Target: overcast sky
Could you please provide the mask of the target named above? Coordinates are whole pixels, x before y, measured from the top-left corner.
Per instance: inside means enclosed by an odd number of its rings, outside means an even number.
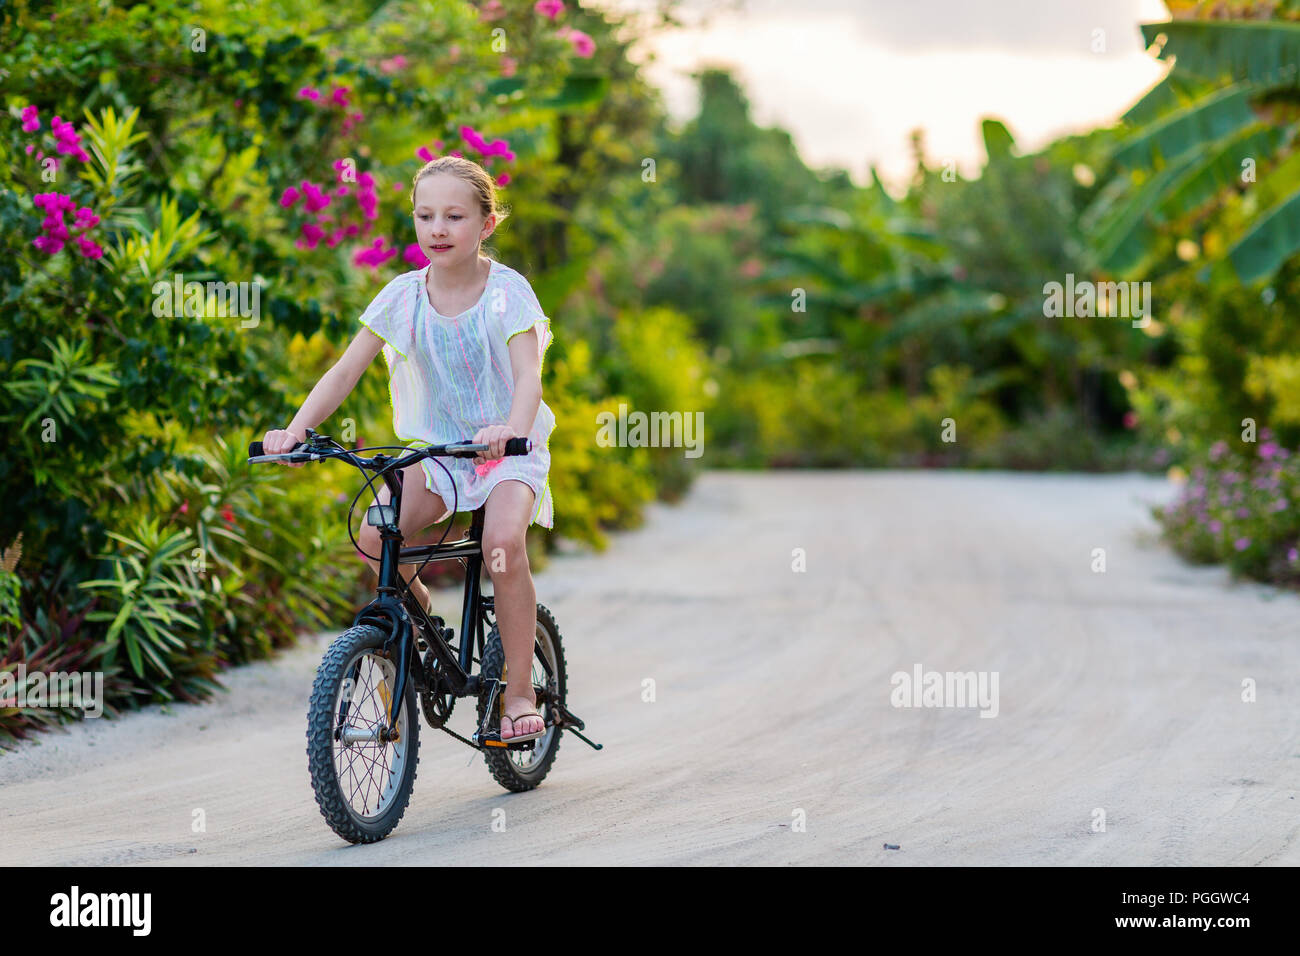
[[[705,65],[730,65],[747,92],[756,123],[788,128],[809,166],[841,165],[861,184],[872,162],[895,188],[909,173],[908,132],[921,126],[932,163],[953,159],[964,174],[974,174],[985,160],[979,134],[980,118],[993,115],[1006,123],[1022,149],[1032,150],[1060,135],[1111,123],[1162,76],[1165,68],[1143,51],[1139,23],[1169,19],[1162,0],[705,0],[686,0],[677,9],[690,28],[660,35],[645,44],[658,58],[646,68],[675,118],[688,119],[698,107],[691,71]],[[611,6],[625,10],[653,10],[655,0],[583,0],[583,6]]]

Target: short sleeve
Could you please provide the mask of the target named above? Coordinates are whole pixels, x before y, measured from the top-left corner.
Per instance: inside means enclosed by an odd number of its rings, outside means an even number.
[[[375,297],[361,316],[360,323],[369,329],[405,360],[413,350],[414,338],[412,301],[415,292],[407,276],[399,276],[388,283]]]
[[[492,299],[491,310],[497,333],[507,344],[514,336],[535,328],[537,333],[539,369],[551,341],[550,320],[545,314],[530,284],[521,276],[512,276],[510,281],[504,284],[503,294]]]

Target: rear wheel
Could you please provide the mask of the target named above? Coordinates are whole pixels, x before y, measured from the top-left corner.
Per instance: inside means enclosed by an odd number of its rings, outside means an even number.
[[[543,715],[547,728],[543,736],[534,740],[532,751],[489,748],[484,751],[485,760],[495,780],[508,791],[521,792],[535,788],[547,774],[556,757],[563,730],[552,725],[557,716],[552,701],[565,702],[566,674],[560,633],[551,612],[538,603],[532,670],[532,677],[539,710]],[[487,636],[480,673],[485,681],[490,678],[503,679],[504,653],[498,628],[495,624]],[[477,714],[480,726],[486,713],[488,691],[484,688],[479,695]]]
[[[395,663],[381,655],[387,635],[376,626],[364,625],[346,630],[331,645],[319,667],[312,690],[307,729],[309,768],[316,799],[329,826],[342,838],[353,843],[378,842],[396,827],[408,804],[417,770],[419,725],[414,682],[408,678],[395,729],[386,724],[396,676]]]

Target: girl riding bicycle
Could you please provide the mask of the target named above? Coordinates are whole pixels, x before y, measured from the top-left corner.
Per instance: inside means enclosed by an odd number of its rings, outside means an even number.
[[[549,322],[527,280],[515,270],[481,254],[481,246],[506,214],[498,207],[495,185],[486,170],[472,160],[447,156],[428,162],[414,177],[411,199],[416,237],[430,265],[391,279],[359,319],[363,327],[338,362],[322,376],[287,429],[268,431],[262,443],[267,454],[287,453],[336,410],[382,348],[389,370],[395,435],[416,447],[469,440],[492,446],[476,459],[449,459],[450,480],[440,464],[428,459],[404,470],[399,527],[405,541],[451,515],[452,501],[459,512],[484,507],[482,557],[492,579],[507,675],[501,731],[502,741],[532,740],[544,735],[543,717],[538,713],[530,675],[538,606],[525,546],[526,529],[532,524],[553,528],[553,504],[548,478],[550,462],[548,442],[556,417],[542,399],[540,368],[551,337]],[[430,594],[411,566],[399,569],[417,600],[429,611]],[[379,529],[363,524],[359,542],[366,555],[379,553]],[[530,437],[534,449],[529,455],[504,457],[507,438]],[[389,502],[387,488],[378,492],[381,505]],[[364,559],[378,573],[378,561]]]

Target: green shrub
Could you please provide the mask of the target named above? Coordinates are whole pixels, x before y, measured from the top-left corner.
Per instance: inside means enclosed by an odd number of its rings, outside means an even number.
[[[1232,450],[1227,442],[1217,442],[1194,468],[1174,503],[1152,509],[1169,544],[1191,562],[1225,564],[1236,574],[1272,583],[1300,586],[1300,512],[1295,506],[1300,494],[1300,455],[1277,445],[1270,430],[1264,429],[1257,449]]]

